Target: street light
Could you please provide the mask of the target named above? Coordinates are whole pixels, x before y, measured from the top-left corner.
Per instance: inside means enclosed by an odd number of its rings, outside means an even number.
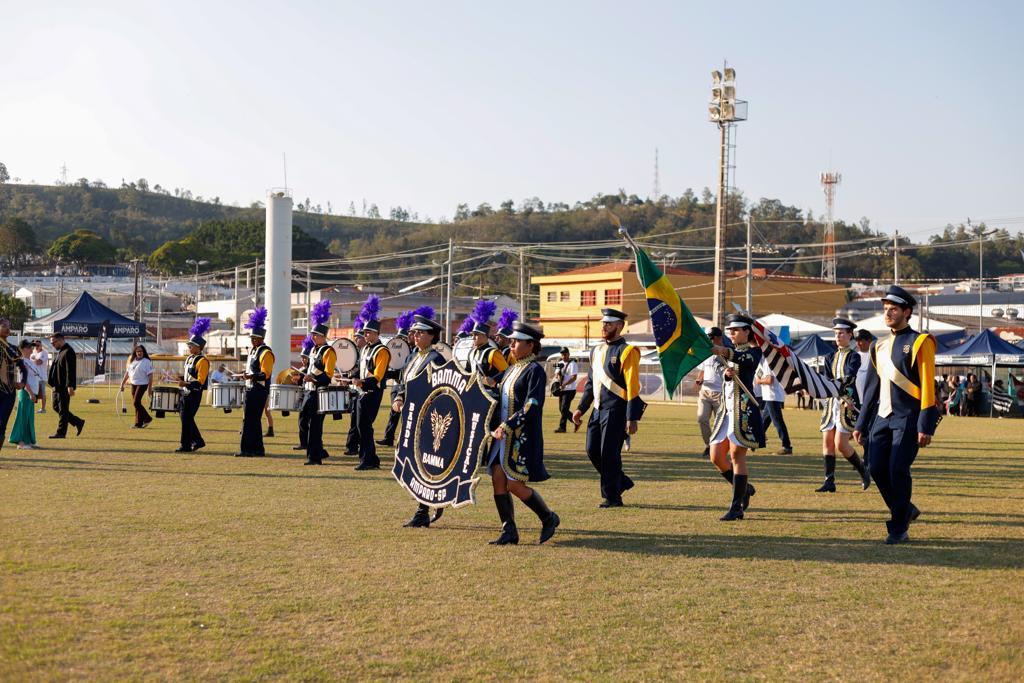
[[[984,289],[983,270],[983,247],[985,238],[994,234],[999,231],[994,229],[987,231],[979,229],[978,237],[979,241],[979,300],[978,323],[978,332],[981,333],[983,329],[983,296]],[[968,218],[967,222],[969,231],[971,226],[971,220]]]
[[[724,231],[727,224],[727,193],[730,143],[729,136],[732,127],[737,122],[747,120],[747,102],[736,98],[736,69],[725,66],[724,73],[717,70],[712,71],[711,101],[708,106],[709,120],[718,126],[720,134],[719,178],[716,220],[713,319],[713,324],[721,326],[725,303],[725,244]]]
[[[200,266],[210,263],[206,260],[201,260],[187,259],[186,264],[195,266],[195,286],[196,290],[195,301],[196,313],[198,316],[199,290],[199,284],[198,275]]]

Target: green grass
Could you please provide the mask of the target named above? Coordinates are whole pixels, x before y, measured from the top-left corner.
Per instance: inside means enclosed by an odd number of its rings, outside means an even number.
[[[479,505],[452,511],[430,530],[401,528],[416,506],[387,471],[356,473],[351,458],[340,457],[344,422],[326,422],[331,459],[321,468],[302,467],[294,445],[297,416],[277,419],[268,459],[233,459],[241,416],[203,408],[198,419],[210,447],[199,454],[174,455],[178,423],[173,417],[144,430],[129,430],[130,418],[116,416],[108,393],[98,389],[99,406],[76,397],[74,409],[89,421],[81,438],[41,442],[46,451],[0,450],[0,679],[435,679],[674,679],[1019,680],[1024,661],[1024,523],[1020,421],[947,418],[915,468],[915,501],[924,512],[907,546],[883,546],[885,509],[875,489],[861,493],[856,472],[841,468],[837,495],[813,494],[821,476],[816,412],[786,410],[797,456],[754,455],[750,474],[759,491],[745,521],[729,524],[716,521],[728,504],[730,489],[702,457],[692,406],[651,406],[625,467],[638,482],[622,510],[598,510],[598,481],[583,452],[583,434],[555,435],[553,407],[547,406],[547,461],[554,478],[538,487],[563,521],[551,543],[537,547],[537,518],[516,504],[524,546],[499,548],[486,545],[499,531],[486,475],[477,489]],[[52,431],[56,417],[47,413],[36,425],[41,436]]]

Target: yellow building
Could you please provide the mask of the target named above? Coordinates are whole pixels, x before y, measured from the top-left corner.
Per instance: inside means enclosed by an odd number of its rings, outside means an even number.
[[[627,314],[629,323],[639,323],[648,320],[647,304],[632,261],[621,261],[576,269],[553,275],[532,277],[531,283],[540,289],[540,320],[546,336],[559,339],[582,338],[591,339],[600,338],[600,308],[615,307]],[[847,302],[847,287],[816,279],[782,275],[769,276],[766,269],[753,269],[753,314],[781,313],[806,318],[831,319]],[[677,268],[668,268],[668,277],[694,315],[710,319],[713,306],[713,278],[711,274],[695,272]],[[742,307],[745,303],[746,287],[745,270],[726,275],[726,311],[733,311],[733,301]]]

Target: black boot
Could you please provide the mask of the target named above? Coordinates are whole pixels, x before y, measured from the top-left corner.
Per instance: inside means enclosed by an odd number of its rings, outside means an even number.
[[[856,471],[860,474],[862,481],[862,490],[866,490],[870,487],[871,481],[870,473],[864,463],[855,451],[851,456],[847,458],[850,463]]]
[[[430,527],[429,507],[421,503],[413,516],[408,522],[404,524],[404,527],[418,528],[419,527]]]
[[[542,528],[539,543],[542,544],[551,538],[560,524],[560,517],[550,509],[537,491],[533,490],[532,496],[523,501],[538,517],[542,523]]]
[[[825,469],[825,479],[823,485],[816,490],[816,492],[836,492],[835,479],[835,475],[836,457],[833,455],[824,455]]]
[[[742,500],[742,509],[745,510],[749,507],[750,498],[756,494],[756,490],[749,482],[746,486],[746,492]],[[733,484],[734,478],[733,470],[732,469],[719,473],[731,484]]]
[[[494,494],[495,504],[500,518],[502,522],[502,532],[500,536],[488,544],[495,545],[518,544],[519,538],[518,531],[514,519],[514,504],[510,493]]]
[[[444,513],[445,507],[439,507],[434,509],[434,514],[431,516],[430,521],[431,523],[435,523],[441,518]]]
[[[747,496],[747,475],[734,475],[733,480],[733,498],[732,503],[727,513],[720,518],[720,521],[726,521],[741,520],[744,518],[743,505],[743,501]]]

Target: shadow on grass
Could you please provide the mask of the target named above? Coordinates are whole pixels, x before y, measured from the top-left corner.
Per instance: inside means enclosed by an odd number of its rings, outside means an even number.
[[[701,558],[781,560],[863,564],[886,563],[971,569],[1018,569],[1024,567],[1024,540],[1006,538],[967,540],[945,538],[913,540],[908,544],[899,546],[886,546],[879,540],[791,537],[748,535],[710,535],[690,536],[563,529],[556,538],[558,547],[617,552],[639,555],[675,556]]]
[[[263,472],[219,472],[167,469],[156,469],[149,467],[127,467],[120,463],[112,464],[66,460],[18,458],[0,458],[0,462],[19,464],[31,469],[107,472],[119,472],[184,476],[227,477],[282,479],[309,479],[313,480],[326,479],[361,481],[367,480],[367,475],[351,474],[294,474]],[[351,469],[351,463],[322,464],[319,470],[303,470],[324,472],[333,469]],[[391,479],[389,470],[382,468],[381,472],[388,473]],[[224,457],[217,454],[208,454],[217,457]],[[248,458],[245,460],[260,460]]]

